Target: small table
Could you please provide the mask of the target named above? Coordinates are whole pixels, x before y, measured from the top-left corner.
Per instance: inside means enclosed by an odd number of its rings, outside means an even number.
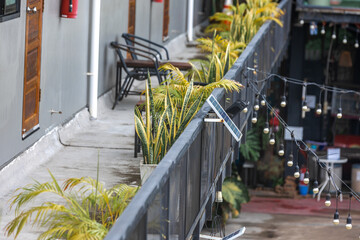
[[[333,171],[334,167],[334,164],[343,164],[347,162],[348,160],[347,158],[343,158],[337,159],[338,160],[332,159],[320,158],[318,162],[325,163],[326,169],[330,169],[330,171]],[[326,171],[325,176],[325,181],[322,182],[319,187],[321,187],[318,194],[317,199],[317,201],[320,201],[320,197],[322,192],[328,183],[330,184],[329,182],[330,180],[328,175]]]

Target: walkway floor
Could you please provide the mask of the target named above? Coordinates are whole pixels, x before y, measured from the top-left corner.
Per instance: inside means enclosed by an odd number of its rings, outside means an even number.
[[[318,202],[310,197],[306,198],[293,199],[277,198],[252,197],[250,202],[242,205],[242,209],[239,218],[232,218],[227,221],[224,233],[229,234],[245,226],[246,228],[245,234],[240,239],[246,240],[267,239],[290,240],[299,240],[310,239],[321,240],[358,239],[360,231],[360,204],[356,202],[352,198],[352,209],[351,213],[353,226],[352,230],[347,230],[345,226],[348,213],[348,208],[349,200],[344,198],[343,202],[339,204],[340,224],[335,226],[332,222],[335,209],[335,199],[332,199],[332,204],[329,208],[324,206],[324,199]]]
[[[65,126],[57,129],[44,138],[32,148],[0,172],[0,239],[14,239],[4,237],[4,228],[7,223],[14,218],[14,210],[9,210],[9,200],[16,188],[22,187],[35,181],[44,182],[51,180],[48,170],[60,181],[72,177],[88,176],[96,178],[98,158],[100,163],[100,174],[99,179],[108,187],[121,183],[136,185],[140,182],[139,166],[140,156],[134,159],[134,106],[140,100],[140,96],[129,96],[117,104],[115,110],[111,110],[114,93],[108,93],[99,99],[99,111],[97,120],[89,121],[89,115],[86,108]],[[193,57],[199,54],[199,50],[195,48],[185,48],[185,44],[183,43],[170,48],[170,55],[172,59],[185,60]],[[21,240],[31,240],[36,239],[40,232],[38,229],[27,226],[17,238]],[[144,82],[136,82],[133,90],[145,90]],[[52,195],[46,195],[41,198],[40,202],[54,200]],[[157,81],[153,81],[155,86]]]

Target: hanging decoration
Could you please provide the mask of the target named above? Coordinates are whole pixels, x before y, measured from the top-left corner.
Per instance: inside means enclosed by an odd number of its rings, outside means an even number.
[[[266,120],[263,132],[266,134],[270,132],[269,123],[272,127],[269,142],[270,146],[275,144],[275,133],[274,129],[275,125],[275,120],[277,121],[277,125],[283,125],[283,131],[288,131],[291,136],[291,151],[288,157],[287,166],[291,167],[295,165],[294,175],[295,179],[300,177],[299,160],[299,154],[301,150],[307,152],[307,161],[306,170],[304,174],[304,183],[308,185],[310,181],[309,176],[309,160],[314,159],[316,165],[325,170],[330,180],[328,187],[328,192],[325,198],[324,206],[331,207],[330,185],[332,184],[336,190],[336,207],[334,215],[333,222],[336,225],[340,223],[340,217],[338,209],[338,201],[342,199],[342,193],[334,180],[335,176],[344,186],[350,190],[349,197],[349,211],[345,226],[348,230],[352,229],[351,206],[351,200],[353,196],[360,203],[360,195],[352,189],[337,175],[329,168],[325,164],[321,162],[319,156],[301,140],[295,137],[294,132],[290,130],[287,124],[280,115],[278,110],[274,109],[266,100],[266,96],[262,96],[262,99],[267,107],[266,114]],[[271,79],[276,76],[291,84],[301,85],[303,89],[302,99],[303,103],[302,110],[309,110],[306,101],[306,89],[308,85],[319,87],[320,91],[320,95],[316,109],[316,114],[321,115],[322,113],[321,108],[322,92],[325,91],[341,94],[340,99],[338,113],[341,113],[342,118],[341,99],[341,95],[351,93],[360,96],[360,92],[354,91],[355,90],[343,89],[319,84],[311,82],[306,82],[291,78],[287,78],[274,74],[261,72],[267,75],[267,78],[257,81],[249,82],[248,86],[255,94],[259,93],[257,84]],[[315,172],[315,179],[313,183],[313,190],[314,194],[319,194],[319,186]],[[280,156],[285,154],[283,140],[280,140],[279,150],[278,153]],[[298,149],[298,156],[294,164],[293,148],[294,144]],[[248,71],[262,72],[256,69],[247,67]],[[269,121],[268,116],[269,110],[273,117]],[[255,110],[252,117],[257,116],[257,112]],[[334,27],[334,33],[335,31],[335,25]],[[284,97],[286,92],[284,91]]]

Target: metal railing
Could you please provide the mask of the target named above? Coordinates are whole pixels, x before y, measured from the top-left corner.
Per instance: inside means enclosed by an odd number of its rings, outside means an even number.
[[[197,239],[205,220],[211,217],[211,208],[214,201],[216,190],[220,190],[224,177],[231,175],[231,163],[237,157],[239,144],[234,140],[229,132],[221,123],[204,123],[203,119],[208,115],[210,107],[206,102],[198,113],[168,152],[113,226],[105,239],[110,240],[131,239],[135,240],[154,239]],[[255,94],[246,87],[247,78],[256,77],[261,77],[259,73],[255,76],[247,67],[254,67],[254,61],[261,70],[269,72],[277,67],[286,49],[290,26],[291,0],[283,0],[279,7],[285,10],[285,15],[281,17],[285,26],[281,27],[272,22],[268,22],[263,25],[236,62],[224,78],[236,80],[243,84],[245,88],[239,93],[228,94],[222,89],[216,89],[212,93],[225,109],[239,98],[252,102]],[[251,111],[246,114],[242,113],[233,119],[241,131],[246,131],[245,127]]]

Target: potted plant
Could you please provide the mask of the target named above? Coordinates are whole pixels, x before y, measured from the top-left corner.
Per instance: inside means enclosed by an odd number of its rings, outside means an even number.
[[[62,186],[61,186],[49,170],[52,181],[41,183],[37,181],[34,183],[18,189],[11,200],[11,207],[15,206],[15,218],[7,224],[6,229],[7,236],[14,235],[16,239],[25,225],[25,224],[32,221],[32,226],[36,225],[47,229],[41,234],[38,239],[103,239],[121,214],[137,191],[139,187],[132,187],[125,184],[117,185],[109,189],[105,189],[103,184],[97,180],[89,177],[73,178],[67,179]],[[26,209],[23,209],[26,205],[33,202],[39,198],[39,195],[47,195],[52,194],[52,199]]]

